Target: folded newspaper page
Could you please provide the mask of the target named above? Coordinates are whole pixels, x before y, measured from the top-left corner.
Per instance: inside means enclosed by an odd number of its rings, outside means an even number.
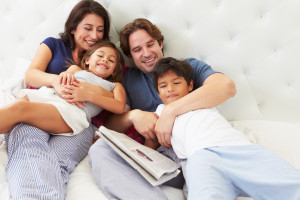
[[[148,182],[154,186],[159,185],[177,176],[180,172],[179,168],[180,166],[170,159],[157,151],[143,145],[122,133],[119,133],[106,128],[102,125],[96,133],[109,145],[123,158],[144,177]]]

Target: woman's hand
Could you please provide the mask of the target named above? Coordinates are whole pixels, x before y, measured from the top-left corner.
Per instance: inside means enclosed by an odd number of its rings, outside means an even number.
[[[61,72],[59,75],[59,83],[64,86],[65,85],[73,85],[76,83],[74,82],[79,83],[79,81],[75,78],[74,73],[69,72],[67,71],[63,71],[65,72]]]
[[[56,76],[52,79],[51,84],[54,89],[58,95],[62,97],[62,95],[63,95],[67,93],[64,93],[64,87],[61,83],[60,85],[60,79],[59,75],[54,75]]]
[[[75,105],[81,108],[82,107],[86,106],[86,102],[88,101],[89,94],[91,92],[81,85],[83,84],[79,83],[78,84],[70,85],[64,85],[63,90],[63,94],[61,97],[65,99],[67,102]],[[82,83],[84,83],[83,81]]]

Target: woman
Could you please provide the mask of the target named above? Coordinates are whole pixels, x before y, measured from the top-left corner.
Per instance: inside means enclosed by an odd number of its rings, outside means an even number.
[[[89,147],[91,146],[94,134],[94,130],[91,124],[80,134],[70,137],[56,136],[32,126],[25,124],[17,124],[6,137],[8,148],[8,157],[7,174],[11,195],[11,199],[64,199],[66,191],[66,185],[69,179],[69,175],[74,169],[77,164],[87,155]],[[60,34],[60,39],[48,38],[43,41],[38,49],[36,54],[26,73],[25,78],[26,83],[37,88],[44,86],[53,87],[59,95],[63,95],[67,93],[60,81],[61,80],[58,74],[67,69],[66,66],[70,63],[75,62],[79,62],[81,53],[88,49],[99,40],[108,39],[110,24],[108,13],[100,4],[92,0],[82,0],[72,10],[65,24],[65,31]],[[97,95],[104,95],[108,96],[113,95],[101,87],[82,82],[78,86],[77,90],[82,94],[88,90],[97,98]],[[85,104],[84,102],[76,102],[76,105],[81,106]]]

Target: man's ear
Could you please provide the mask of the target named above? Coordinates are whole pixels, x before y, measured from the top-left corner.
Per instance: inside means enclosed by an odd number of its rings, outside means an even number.
[[[161,49],[163,49],[163,41],[161,41],[160,44]]]
[[[193,87],[193,81],[192,79],[188,87],[190,93],[192,91]]]

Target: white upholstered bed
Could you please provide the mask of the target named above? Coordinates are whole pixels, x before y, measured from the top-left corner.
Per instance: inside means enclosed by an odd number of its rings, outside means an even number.
[[[165,37],[164,48],[165,55],[180,58],[193,57],[203,60],[235,81],[238,95],[219,106],[219,110],[236,128],[240,129],[255,143],[261,144],[273,151],[296,167],[300,169],[300,64],[299,60],[300,46],[300,0],[150,0],[98,0],[110,12],[112,24],[111,29],[111,40],[119,46],[118,34],[123,26],[137,17],[144,17],[155,23],[162,31]],[[0,0],[0,106],[14,100],[14,93],[18,88],[23,87],[22,78],[41,41],[48,36],[56,36],[63,30],[63,26],[67,16],[78,0]],[[83,199],[106,199],[96,185],[91,175],[89,165],[86,157],[71,175],[66,198],[70,200]],[[9,191],[5,171],[7,159],[5,143],[0,135],[0,200],[9,200]],[[182,191],[174,188],[164,187],[165,191],[170,199],[183,199]]]

